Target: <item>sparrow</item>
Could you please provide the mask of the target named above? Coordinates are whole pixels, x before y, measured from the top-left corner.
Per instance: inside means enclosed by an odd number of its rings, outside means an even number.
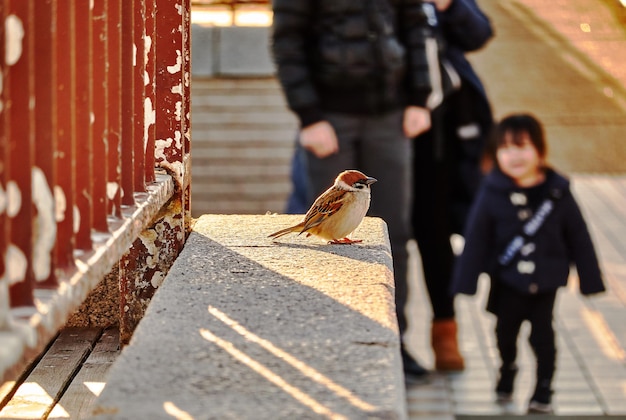
[[[363,240],[352,240],[346,237],[357,228],[367,213],[370,203],[370,185],[377,181],[375,178],[369,177],[357,170],[347,170],[340,173],[336,178],[333,185],[318,197],[306,214],[303,221],[296,225],[272,233],[268,237],[278,238],[289,233],[306,233],[306,238],[313,234],[327,241],[331,244],[349,244],[361,242]]]

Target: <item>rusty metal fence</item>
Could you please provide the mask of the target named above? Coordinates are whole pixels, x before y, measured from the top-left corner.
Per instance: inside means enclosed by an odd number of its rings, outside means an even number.
[[[16,377],[66,322],[68,317],[115,264],[119,264],[120,296],[120,326],[123,342],[128,341],[149,300],[182,247],[190,226],[190,0],[0,0],[0,54],[1,60],[0,139],[0,383]]]

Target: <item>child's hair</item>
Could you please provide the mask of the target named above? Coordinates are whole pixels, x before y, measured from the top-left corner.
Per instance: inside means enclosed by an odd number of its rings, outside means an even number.
[[[522,141],[522,134],[526,132],[541,158],[545,157],[547,153],[547,148],[544,131],[542,125],[537,118],[530,114],[522,113],[520,114],[512,114],[501,119],[499,123],[495,125],[487,149],[488,156],[494,163],[497,162],[496,157],[497,150],[505,141],[506,134],[510,132],[514,144],[520,144]]]

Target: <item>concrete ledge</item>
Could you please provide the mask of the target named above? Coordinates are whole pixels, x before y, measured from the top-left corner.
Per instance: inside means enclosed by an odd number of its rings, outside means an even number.
[[[104,419],[239,418],[260,419],[333,417],[342,418],[406,418],[406,402],[395,313],[391,255],[386,226],[380,218],[366,218],[353,237],[364,241],[359,245],[327,245],[312,237],[290,235],[273,242],[266,236],[270,233],[301,220],[301,216],[276,215],[206,215],[199,218],[184,248],[152,302],[131,341],[110,370],[106,387],[95,404],[94,417]]]

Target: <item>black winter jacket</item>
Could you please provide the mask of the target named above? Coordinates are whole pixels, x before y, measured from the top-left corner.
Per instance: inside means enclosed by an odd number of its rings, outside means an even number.
[[[424,106],[430,89],[424,42],[426,34],[431,30],[421,0],[273,0],[274,21],[272,35],[272,50],[279,78],[284,90],[289,107],[299,116],[302,127],[323,120],[323,112],[333,112],[359,114],[378,114],[403,107],[409,104]]]
[[[580,210],[570,190],[569,180],[548,168],[544,189],[553,197],[557,197],[554,208],[536,234],[530,238],[509,264],[503,266],[496,261],[513,237],[517,234],[534,209],[529,209],[527,197],[528,190],[516,187],[511,179],[495,168],[484,180],[470,214],[465,234],[465,247],[455,266],[451,290],[452,294],[475,294],[479,273],[486,272],[493,280],[502,282],[524,294],[531,294],[554,290],[566,285],[571,264],[575,264],[578,273],[580,290],[584,295],[601,292],[605,290],[597,258],[591,238]]]

